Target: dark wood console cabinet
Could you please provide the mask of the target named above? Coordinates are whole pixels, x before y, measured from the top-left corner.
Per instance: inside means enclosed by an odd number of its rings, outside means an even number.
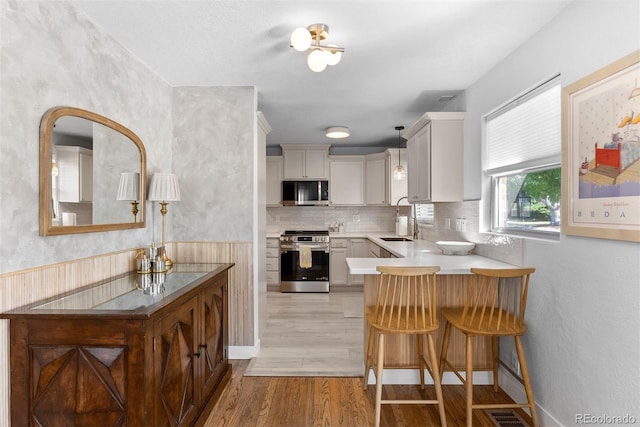
[[[227,350],[228,312],[228,270],[235,264],[177,264],[167,273],[155,273],[151,275],[129,274],[112,279],[30,306],[4,313],[0,317],[10,320],[11,420],[13,426],[183,426],[202,425],[231,376]]]

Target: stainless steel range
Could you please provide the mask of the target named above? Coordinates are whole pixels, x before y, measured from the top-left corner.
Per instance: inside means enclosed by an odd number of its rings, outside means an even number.
[[[296,230],[287,230],[280,236],[280,292],[329,292],[329,232],[325,230],[300,231]]]

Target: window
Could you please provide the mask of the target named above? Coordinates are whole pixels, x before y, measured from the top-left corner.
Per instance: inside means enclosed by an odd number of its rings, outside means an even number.
[[[559,234],[560,222],[561,176],[560,172],[561,152],[561,89],[559,78],[557,76],[489,114],[485,119],[486,143],[485,172],[492,180],[491,195],[492,199],[491,228],[493,232],[546,233]]]

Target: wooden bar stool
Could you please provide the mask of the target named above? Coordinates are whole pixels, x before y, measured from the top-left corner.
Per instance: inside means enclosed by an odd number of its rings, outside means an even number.
[[[507,408],[530,408],[533,427],[538,427],[534,398],[521,339],[527,329],[524,320],[529,279],[535,268],[491,269],[472,268],[471,271],[474,275],[469,289],[464,307],[458,308],[440,308],[445,321],[445,327],[440,362],[440,368],[443,373],[448,366],[465,385],[466,393],[466,410],[467,426],[472,426],[472,409]],[[498,391],[498,375],[499,355],[498,338],[502,336],[513,336],[522,374],[522,382],[526,391],[527,403],[501,404],[473,404],[472,336],[491,336],[492,350],[494,391]],[[465,334],[465,361],[466,379],[462,377],[458,371],[446,358],[447,354],[450,331],[452,325]]]
[[[368,342],[365,363],[364,390],[367,386],[369,370],[375,366],[376,388],[376,423],[376,427],[380,426],[381,404],[437,404],[442,426],[446,426],[446,421],[441,388],[441,381],[433,334],[437,332],[439,324],[436,314],[436,274],[440,267],[396,267],[380,266],[376,268],[380,274],[375,305],[365,309],[368,332]],[[385,334],[407,334],[416,335],[418,350],[421,388],[424,389],[424,372],[425,366],[433,379],[437,400],[382,400],[382,379],[384,364]],[[378,346],[377,361],[374,365],[373,353],[374,335],[378,336]],[[428,345],[429,363],[425,360],[423,348],[423,338],[426,334]]]

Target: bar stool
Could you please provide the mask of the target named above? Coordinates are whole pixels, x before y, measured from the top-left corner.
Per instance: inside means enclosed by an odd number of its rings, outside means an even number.
[[[472,409],[507,408],[530,408],[533,427],[538,427],[534,398],[524,352],[521,340],[527,329],[524,320],[529,279],[535,268],[491,269],[472,268],[473,278],[469,289],[464,307],[458,308],[442,308],[440,311],[445,320],[445,325],[440,362],[440,368],[443,373],[448,366],[465,385],[466,393],[466,411],[467,427],[472,426]],[[473,404],[472,336],[491,336],[493,382],[495,391],[498,391],[498,365],[501,364],[498,353],[498,338],[502,336],[513,336],[522,374],[522,380],[527,398],[527,403],[502,404]],[[450,332],[452,325],[465,335],[465,361],[466,379],[462,377],[458,371],[446,358]]]
[[[375,305],[364,309],[367,322],[368,340],[365,364],[364,387],[366,391],[369,369],[375,367],[376,388],[375,415],[375,427],[380,426],[381,404],[437,404],[442,426],[446,426],[446,421],[441,388],[441,381],[433,334],[437,332],[439,325],[435,310],[436,302],[436,274],[440,267],[400,267],[378,266],[377,270],[380,274]],[[416,335],[419,358],[420,378],[421,389],[424,389],[424,372],[425,366],[433,379],[437,400],[382,400],[382,377],[384,365],[385,339],[386,334],[407,334]],[[426,334],[428,345],[429,363],[425,360],[423,348],[423,338]],[[373,352],[375,334],[378,338],[377,361],[374,365]]]

